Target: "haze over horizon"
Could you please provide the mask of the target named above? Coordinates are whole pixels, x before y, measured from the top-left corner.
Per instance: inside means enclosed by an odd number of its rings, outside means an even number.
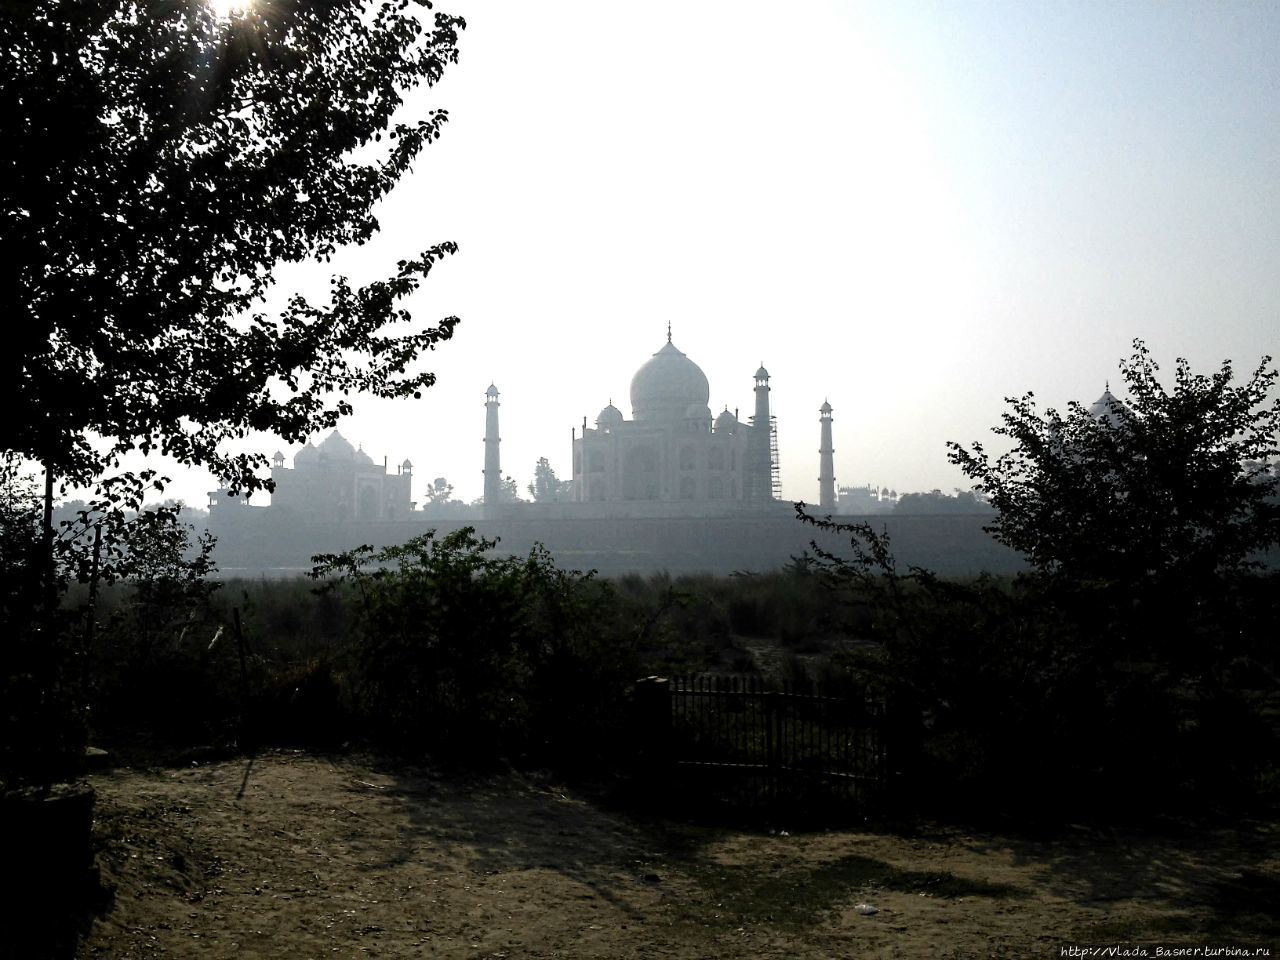
[[[502,394],[502,466],[523,492],[539,456],[570,477],[570,433],[611,401],[630,417],[629,379],[667,336],[708,374],[712,410],[752,408],[752,374],[762,361],[770,373],[785,498],[817,500],[818,406],[834,406],[837,482],[918,490],[969,486],[945,458],[944,442],[987,440],[1009,397],[1033,390],[1044,406],[1095,400],[1140,337],[1168,372],[1181,355],[1204,373],[1230,358],[1245,373],[1275,349],[1280,282],[1280,8],[1267,4],[1047,2],[1040,4],[799,1],[784,8],[757,2],[651,3],[642,9],[572,0],[548,12],[510,0],[442,0],[440,8],[466,16],[461,62],[411,104],[449,110],[449,125],[381,211],[382,234],[325,265],[281,269],[278,293],[323,297],[331,272],[371,281],[436,241],[457,240],[461,252],[443,263],[407,305],[424,325],[454,313],[463,319],[453,340],[422,360],[440,379],[417,403],[355,399],[356,413],[338,428],[377,460],[414,462],[416,500],[433,477],[446,476],[464,501],[480,496],[485,387],[494,382]],[[166,469],[174,479],[165,494],[203,507],[209,477]],[[298,450],[267,436],[248,446],[290,457]]]

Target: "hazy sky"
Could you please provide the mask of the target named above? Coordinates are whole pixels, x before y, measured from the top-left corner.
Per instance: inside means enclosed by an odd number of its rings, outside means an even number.
[[[446,476],[465,500],[481,494],[485,390],[491,381],[501,390],[502,468],[525,486],[540,455],[570,475],[570,432],[611,400],[630,418],[630,378],[667,335],[708,374],[712,409],[752,409],[752,375],[762,360],[771,373],[785,497],[817,500],[818,406],[833,404],[837,482],[915,490],[968,485],[945,460],[944,441],[986,439],[1009,395],[1032,390],[1047,404],[1095,400],[1136,337],[1144,338],[1168,371],[1181,355],[1206,372],[1228,357],[1247,370],[1276,348],[1280,291],[1280,6],[1273,3],[975,2],[664,2],[441,0],[440,7],[467,17],[460,64],[418,103],[449,109],[450,124],[382,211],[383,234],[329,267],[282,272],[282,291],[322,294],[331,268],[369,280],[432,243],[452,238],[461,247],[409,304],[424,323],[452,313],[463,318],[454,339],[424,361],[440,380],[419,402],[362,402],[340,430],[377,460],[414,461],[417,500],[430,477]],[[169,492],[203,505],[208,478],[182,477]]]

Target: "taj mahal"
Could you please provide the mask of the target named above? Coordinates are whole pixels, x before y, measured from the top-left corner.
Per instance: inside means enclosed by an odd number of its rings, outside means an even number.
[[[666,343],[634,374],[630,386],[630,420],[610,401],[597,416],[593,427],[584,422],[572,435],[572,502],[766,502],[775,500],[778,488],[776,442],[769,406],[768,372],[762,365],[755,374],[755,406],[750,422],[744,422],[726,408],[714,418],[708,405],[709,383],[703,371],[672,343],[669,329]],[[498,477],[497,446],[497,388],[491,385],[486,398],[487,418],[485,480],[485,503],[492,503],[491,487]]]
[[[553,503],[514,502],[504,494],[500,447],[500,392],[494,383],[485,391],[484,488],[482,499],[470,505],[452,501],[446,513],[455,519],[511,519],[520,515],[550,519],[678,518],[791,515],[791,505],[781,502],[776,425],[770,410],[770,375],[762,362],[754,374],[752,413],[744,419],[726,407],[714,416],[709,406],[710,386],[704,371],[674,344],[669,325],[665,343],[634,373],[629,387],[630,419],[610,399],[591,423],[585,418],[571,433],[572,475],[566,496]],[[306,443],[287,468],[283,452],[272,457],[273,500],[266,510],[280,518],[309,523],[402,522],[426,516],[412,498],[413,465],[407,458],[392,470],[386,459],[379,463],[335,430],[319,444]],[[868,512],[869,498],[857,499],[862,490],[835,486],[831,404],[825,401],[818,409],[820,433],[817,510],[831,512]],[[249,509],[246,502],[213,490],[208,506],[223,521],[234,511]],[[1091,408],[1096,416],[1109,417],[1114,398],[1108,390]],[[879,501],[894,499],[886,489]],[[443,514],[435,505],[425,513]]]
[[[709,406],[710,386],[704,371],[673,342],[669,327],[665,341],[635,372],[629,384],[629,416],[607,399],[592,423],[587,417],[571,429],[572,477],[559,480],[555,497],[528,501],[513,497],[513,482],[503,476],[501,461],[501,396],[496,383],[484,390],[483,497],[470,503],[436,496],[426,487],[421,505],[413,500],[414,464],[377,461],[335,430],[317,444],[307,443],[287,464],[283,452],[273,456],[271,504],[251,505],[245,497],[214,490],[210,500],[210,530],[218,537],[219,563],[224,570],[297,572],[314,554],[348,549],[359,543],[398,544],[414,536],[470,527],[499,544],[498,550],[520,556],[540,544],[566,566],[615,574],[650,571],[731,573],[736,571],[775,569],[808,552],[816,535],[824,537],[825,549],[839,551],[843,538],[797,523],[793,505],[781,499],[775,418],[771,411],[769,372],[762,363],[753,375],[750,405],[742,414],[725,406],[716,414]],[[1013,569],[1014,555],[983,532],[984,515],[892,517],[896,549],[906,562],[923,563],[948,574]],[[837,488],[833,472],[832,406],[824,401],[818,409],[817,513],[848,513],[865,508],[856,488]]]
[[[714,416],[709,406],[710,385],[702,369],[673,343],[669,326],[666,341],[633,375],[629,388],[630,418],[609,400],[590,425],[587,418],[571,432],[572,474],[563,502],[554,504],[512,503],[502,493],[499,389],[492,383],[485,392],[484,491],[479,516],[491,518],[531,511],[571,518],[724,516],[781,509],[776,427],[770,408],[769,373],[762,363],[754,374],[752,414],[744,418],[726,407]],[[286,467],[281,451],[272,458],[273,493],[269,513],[303,522],[406,521],[422,513],[412,498],[413,466],[407,459],[393,469],[385,460],[379,464],[336,431],[317,444],[307,443]],[[819,507],[833,508],[836,498],[831,439],[831,406],[821,406]],[[225,520],[239,504],[214,491],[209,504]]]

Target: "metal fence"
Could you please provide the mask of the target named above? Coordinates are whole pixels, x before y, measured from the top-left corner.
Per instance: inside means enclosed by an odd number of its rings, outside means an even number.
[[[770,688],[761,679],[748,677],[688,676],[669,679],[651,678],[643,696],[658,724],[665,708],[668,726],[665,732],[667,757],[686,782],[740,802],[778,804],[852,803],[864,807],[875,801],[886,779],[881,706],[863,696],[829,694],[818,688],[789,685]]]

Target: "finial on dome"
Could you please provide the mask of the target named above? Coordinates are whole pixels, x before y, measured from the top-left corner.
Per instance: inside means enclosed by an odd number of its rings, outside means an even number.
[[[669,319],[667,326],[667,342],[670,343],[672,342],[672,331],[671,322]]]

